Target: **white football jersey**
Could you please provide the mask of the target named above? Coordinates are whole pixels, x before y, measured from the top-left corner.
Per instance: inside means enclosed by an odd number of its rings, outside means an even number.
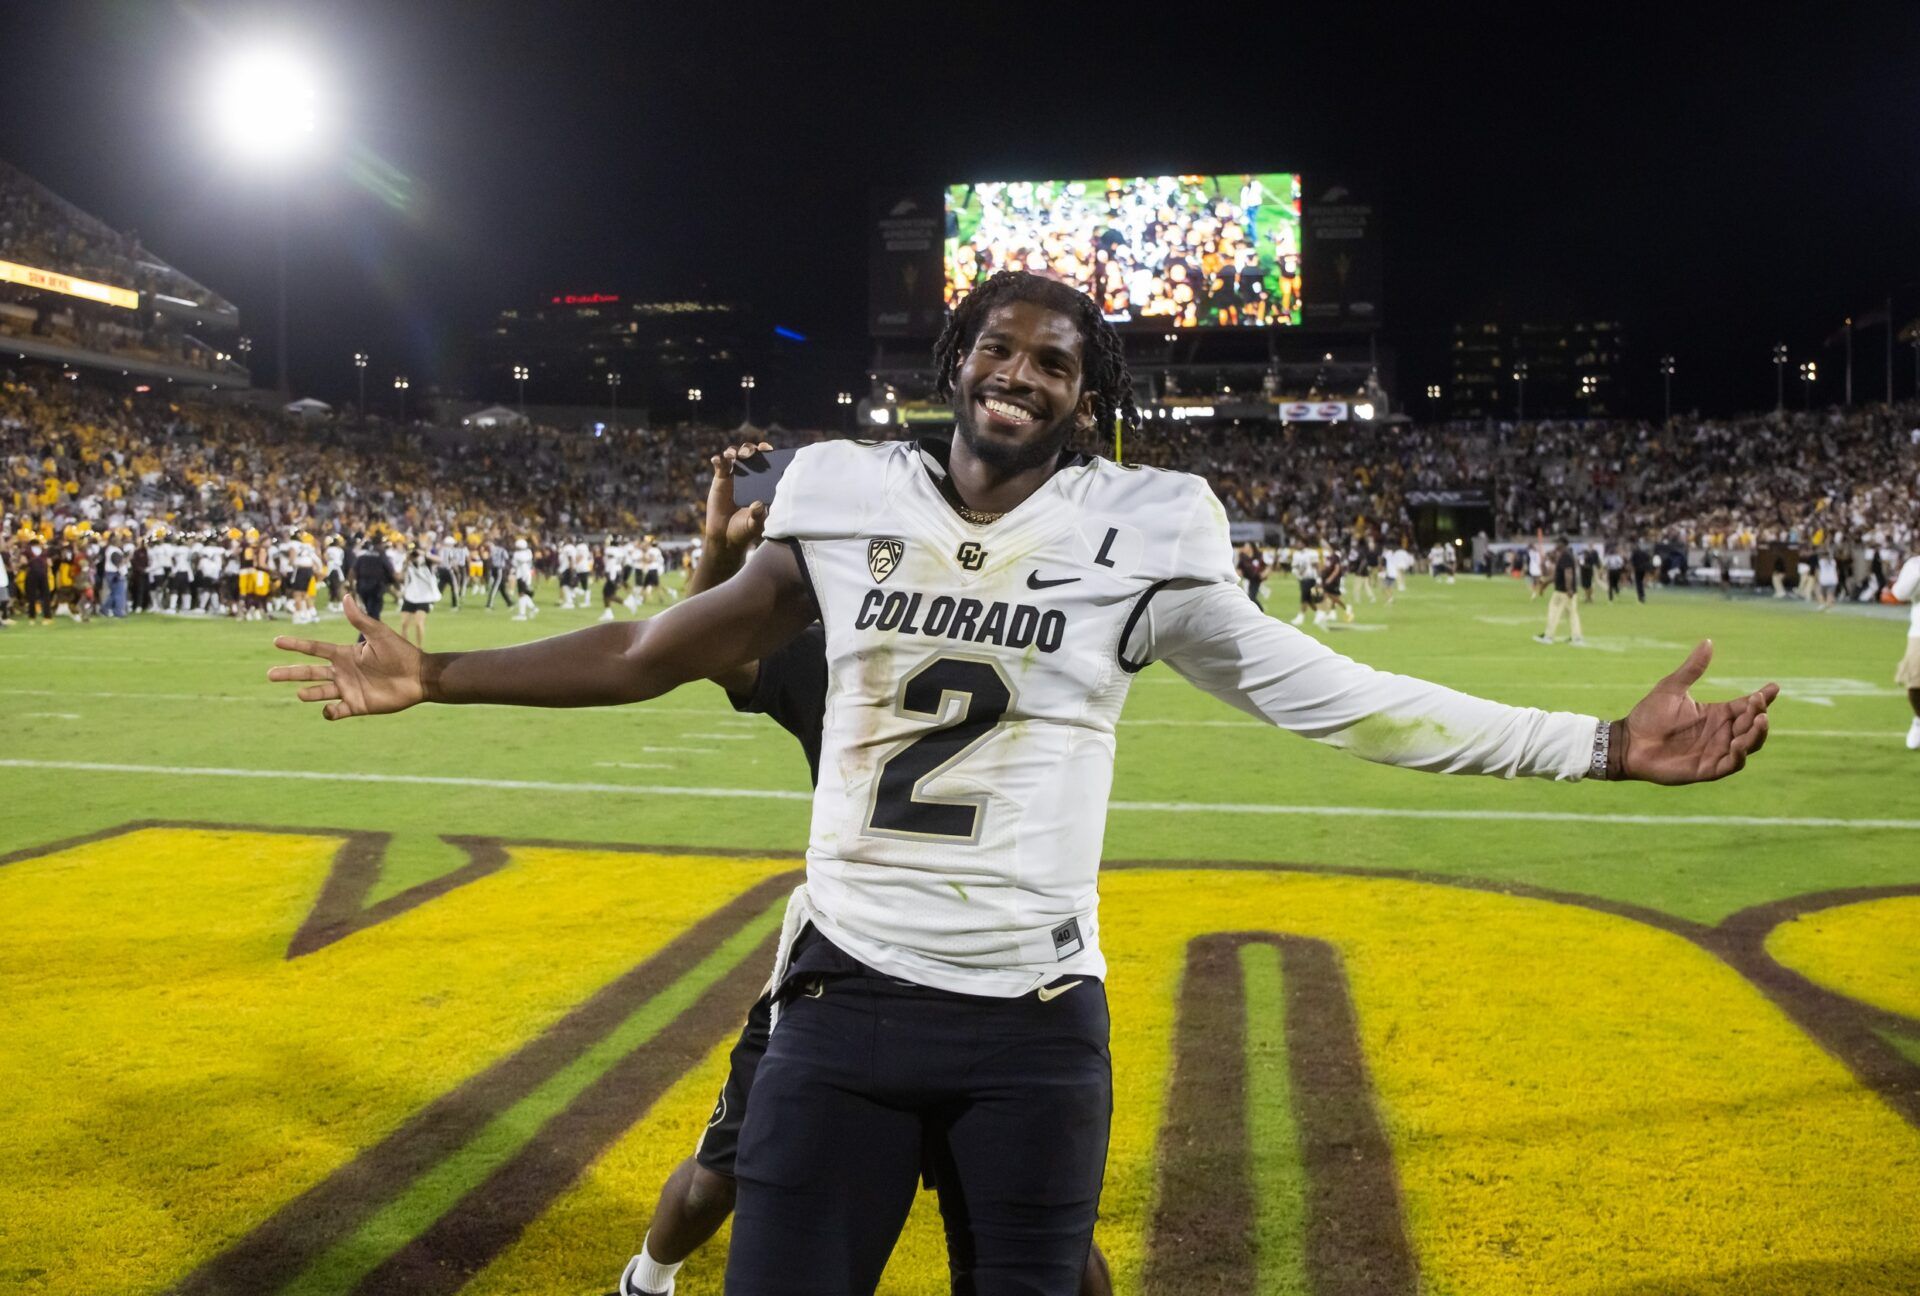
[[[1121,639],[1148,589],[1173,579],[1234,582],[1226,518],[1213,492],[1197,477],[1080,456],[1003,519],[983,527],[961,520],[928,471],[945,471],[912,443],[831,442],[801,449],[779,483],[765,534],[797,542],[826,630],[830,682],[809,855],[809,893],[825,935],[871,966],[914,981],[973,993],[1017,995],[1062,974],[1104,975],[1098,942],[1096,878],[1114,755],[1114,729],[1132,676],[1121,660]]]
[[[765,535],[796,547],[825,627],[829,683],[808,856],[808,893],[820,930],[856,958],[892,976],[959,992],[1015,997],[1061,976],[1102,976],[1096,885],[1113,766],[1116,724],[1133,674],[1150,658],[1162,659],[1193,683],[1246,712],[1369,759],[1437,771],[1580,778],[1596,738],[1594,718],[1509,707],[1357,664],[1263,613],[1238,589],[1224,509],[1202,479],[1077,455],[1017,508],[985,527],[964,522],[936,485],[940,461],[914,443],[828,442],[800,449],[778,484]]]

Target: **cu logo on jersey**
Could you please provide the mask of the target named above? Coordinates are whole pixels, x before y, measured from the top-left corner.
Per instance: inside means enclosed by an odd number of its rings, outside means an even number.
[[[987,554],[977,542],[967,541],[960,545],[955,556],[962,568],[968,571],[979,571]]]
[[[904,542],[894,538],[878,538],[870,540],[867,557],[871,576],[876,583],[883,583],[898,566],[904,551]]]

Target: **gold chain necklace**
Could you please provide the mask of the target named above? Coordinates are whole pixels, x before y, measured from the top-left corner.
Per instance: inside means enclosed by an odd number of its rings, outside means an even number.
[[[954,507],[961,517],[970,524],[979,525],[987,525],[997,521],[1006,515],[1005,511],[997,512],[985,512],[972,509],[964,505],[955,503]]]

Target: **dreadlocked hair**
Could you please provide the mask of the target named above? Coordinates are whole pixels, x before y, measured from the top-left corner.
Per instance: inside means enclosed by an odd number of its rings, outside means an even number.
[[[1093,398],[1094,431],[1100,435],[1112,430],[1117,419],[1126,430],[1138,431],[1143,419],[1134,399],[1131,379],[1120,335],[1101,315],[1093,300],[1063,281],[1023,271],[999,271],[969,293],[953,311],[932,352],[937,376],[936,394],[942,399],[951,399],[956,372],[994,308],[1013,302],[1030,302],[1071,317],[1082,338],[1082,386]]]

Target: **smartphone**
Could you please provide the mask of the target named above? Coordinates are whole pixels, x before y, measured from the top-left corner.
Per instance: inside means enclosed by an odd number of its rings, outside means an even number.
[[[790,448],[759,452],[733,462],[733,482],[735,506],[745,507],[757,502],[771,506],[777,484],[797,450]]]

